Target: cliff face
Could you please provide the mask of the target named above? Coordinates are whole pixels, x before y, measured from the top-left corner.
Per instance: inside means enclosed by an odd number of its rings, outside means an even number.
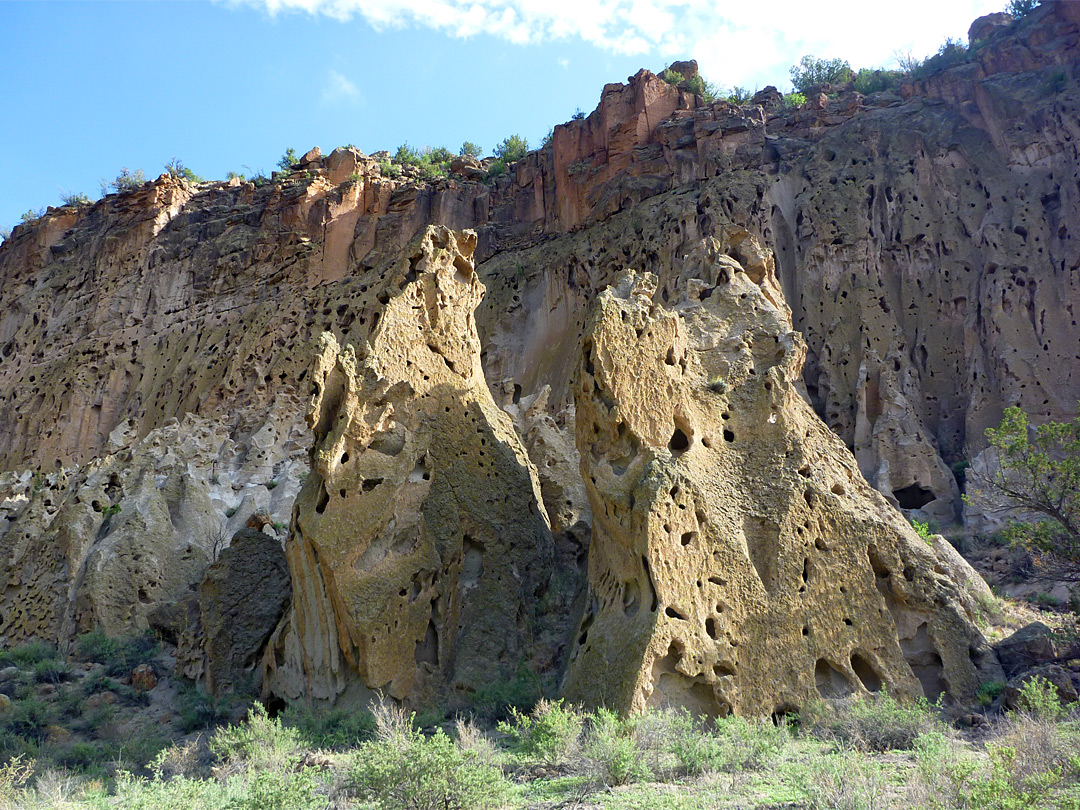
[[[958,516],[959,495],[950,466],[982,450],[982,432],[1008,404],[1021,404],[1038,419],[1072,415],[1080,392],[1080,333],[1074,319],[1080,198],[1077,62],[1080,24],[1073,4],[1055,2],[1012,26],[979,25],[980,46],[969,63],[886,94],[819,99],[804,109],[702,102],[645,72],[605,88],[596,112],[555,128],[551,145],[531,154],[489,185],[457,175],[432,183],[382,177],[377,162],[350,149],[308,154],[298,169],[261,186],[237,181],[193,185],[167,177],[86,207],[53,209],[36,224],[20,226],[0,248],[0,434],[0,543],[8,586],[0,636],[9,641],[35,635],[62,640],[100,620],[112,629],[146,626],[153,606],[181,598],[213,556],[217,535],[230,536],[255,509],[269,509],[274,523],[288,523],[304,469],[312,355],[325,331],[341,346],[366,342],[405,290],[387,286],[428,226],[476,230],[475,275],[487,291],[475,314],[480,367],[494,403],[510,414],[532,466],[552,546],[561,560],[584,561],[594,509],[576,465],[573,378],[593,302],[627,267],[658,277],[656,304],[666,306],[686,257],[712,238],[751,276],[772,268],[808,350],[799,386],[815,410],[853,452],[861,472],[889,501],[946,522]],[[293,645],[283,683],[318,673],[329,695],[348,686],[338,664],[306,660]],[[341,651],[360,661],[351,608],[336,603],[322,635],[342,634]],[[152,535],[165,567],[138,551],[140,533]],[[312,473],[292,525],[302,525],[317,481]],[[293,575],[306,547],[299,533],[292,553]],[[328,467],[316,474],[327,481],[340,473]],[[405,695],[407,676],[392,675]]]

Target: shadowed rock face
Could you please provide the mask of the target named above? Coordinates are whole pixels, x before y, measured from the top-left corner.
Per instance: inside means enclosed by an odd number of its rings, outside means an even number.
[[[726,253],[732,246],[705,239],[659,292],[655,276],[628,271],[600,295],[586,326],[575,396],[581,467],[594,519],[589,565],[589,599],[567,675],[568,698],[633,711],[648,705],[684,705],[711,715],[779,712],[796,709],[811,699],[886,689],[894,694],[969,699],[997,662],[973,624],[976,602],[945,570],[957,561],[939,556],[863,479],[850,452],[796,392],[806,348],[792,324],[770,264],[750,274]]]
[[[344,347],[325,334],[311,374],[312,399],[306,420],[314,433],[312,471],[298,497],[287,548],[294,598],[292,610],[267,657],[269,690],[288,697],[335,698],[349,688],[357,696],[374,689],[417,706],[451,690],[450,702],[462,704],[481,686],[512,678],[521,665],[549,668],[558,651],[545,650],[544,622],[537,605],[548,587],[555,551],[535,472],[507,415],[495,406],[483,376],[473,312],[485,291],[471,264],[475,236],[433,227],[388,275],[370,342]]]

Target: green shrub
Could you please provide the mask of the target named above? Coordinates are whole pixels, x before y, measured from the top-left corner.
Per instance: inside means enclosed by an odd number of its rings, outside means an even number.
[[[783,95],[782,99],[782,103],[785,108],[792,109],[800,107],[806,103],[806,96],[800,92],[794,92]]]
[[[511,718],[511,709],[527,713],[531,711],[543,694],[542,685],[537,674],[526,666],[521,666],[511,681],[496,681],[477,689],[472,698],[473,710],[482,718],[495,721]],[[523,275],[523,268],[518,275]]]
[[[854,79],[854,75],[848,62],[839,58],[831,59],[820,59],[810,55],[804,55],[798,65],[792,67],[789,71],[792,83],[796,91],[803,94],[809,93],[814,88],[827,84],[845,84],[850,82]]]
[[[937,53],[917,65],[911,72],[915,78],[921,79],[933,74],[964,63],[968,60],[969,49],[961,40],[949,38],[940,47]]]
[[[30,641],[9,649],[0,651],[0,667],[16,666],[22,669],[30,668],[43,661],[58,659],[59,651],[52,645],[42,641]]]
[[[753,97],[754,93],[745,88],[735,86],[725,98],[732,104],[741,105],[747,104]]]
[[[635,733],[635,720],[623,720],[614,712],[601,708],[593,715],[583,751],[587,762],[592,765],[596,775],[605,785],[618,786],[649,779],[651,775],[645,753],[639,745]]]
[[[421,161],[421,153],[406,142],[399,146],[392,160],[395,164],[404,165],[411,165],[418,166]]]
[[[528,140],[516,134],[508,137],[499,143],[495,148],[494,153],[495,157],[501,160],[508,165],[524,158],[528,151]]]
[[[458,810],[501,806],[509,794],[509,784],[499,768],[482,762],[474,751],[463,751],[440,728],[429,738],[414,728],[397,728],[377,741],[363,744],[357,752],[348,779],[350,786],[382,810],[444,810],[449,807]]]
[[[485,180],[489,180],[504,175],[506,172],[506,162],[500,159],[496,159],[489,165],[485,174]]]
[[[0,729],[25,740],[40,743],[44,741],[46,728],[55,722],[55,714],[54,709],[50,704],[32,696],[17,700],[13,700],[7,711],[0,715]]]
[[[329,707],[323,708],[313,708],[298,700],[281,713],[281,720],[284,726],[295,729],[299,733],[306,744],[314,748],[342,750],[356,746],[360,742],[370,740],[375,734],[375,720],[372,714],[365,710],[350,710]]]
[[[712,83],[708,82],[699,75],[695,75],[688,80],[686,86],[687,90],[701,98],[706,103],[711,103],[717,99],[720,95],[719,90]]]
[[[902,80],[902,73],[898,71],[875,69],[860,69],[854,79],[854,90],[865,95],[898,89]]]
[[[667,67],[659,74],[659,78],[671,85],[676,85],[684,81],[684,77],[681,73],[671,70],[670,67]]]
[[[1067,84],[1067,75],[1063,69],[1055,69],[1048,74],[1040,89],[1044,96],[1056,95],[1064,90]]]
[[[299,158],[296,154],[295,149],[289,147],[277,162],[278,168],[286,172],[291,171],[298,162]]]
[[[1017,18],[1022,18],[1028,15],[1038,7],[1040,0],[1010,0],[1005,9],[1006,12]]]
[[[249,711],[246,721],[236,725],[231,725],[218,729],[211,738],[209,743],[210,751],[225,762],[234,765],[242,764],[252,770],[279,770],[285,768],[296,759],[304,747],[303,737],[297,729],[284,726],[278,718],[270,718],[262,704],[255,702]]]
[[[911,522],[914,529],[918,536],[929,544],[932,544],[933,531],[931,529],[929,522],[922,522],[913,519]]]
[[[56,685],[71,679],[71,671],[69,665],[64,661],[57,659],[47,659],[38,662],[32,666],[33,679],[38,683],[48,683]]]
[[[224,697],[220,698],[209,695],[197,686],[193,685],[181,690],[178,713],[180,726],[184,733],[190,733],[197,730],[210,728],[219,725],[227,720],[231,716],[229,699]]]
[[[282,771],[258,771],[248,776],[245,792],[224,805],[224,810],[326,810],[328,804],[325,796],[319,792],[320,783],[313,771],[309,769],[289,770]]]
[[[981,684],[976,691],[976,697],[979,703],[984,706],[990,706],[996,698],[1003,694],[1006,688],[1006,683],[1003,681],[989,681]]]
[[[20,219],[23,224],[31,224],[42,218],[47,212],[47,208],[43,207],[36,211],[31,209],[21,215]]]
[[[387,160],[381,160],[379,165],[382,176],[392,179],[400,178],[402,174],[402,167]]]
[[[117,676],[126,675],[141,664],[150,664],[160,651],[157,641],[149,635],[136,635],[116,637],[110,637],[102,630],[97,630],[78,636],[76,640],[76,654],[79,659],[103,664],[108,675]]]
[[[814,757],[795,776],[795,788],[805,799],[810,810],[875,810],[885,806],[888,784],[882,765],[855,751],[845,751],[835,755]]]
[[[817,737],[841,741],[861,751],[910,750],[919,736],[941,728],[941,723],[932,712],[932,707],[922,697],[908,704],[902,704],[885,692],[867,696],[857,696],[832,703],[819,702],[808,704],[802,715],[803,724]]]
[[[165,168],[171,177],[179,179],[184,179],[190,182],[195,183],[204,182],[203,178],[184,165],[178,158],[175,157],[165,164]]]
[[[84,205],[92,202],[90,198],[84,193],[65,192],[61,194],[61,200],[63,205]]]
[[[1018,707],[1021,711],[1041,720],[1058,720],[1066,711],[1060,699],[1057,687],[1051,682],[1042,676],[1036,675],[1023,682],[1019,690]]]
[[[466,156],[480,159],[482,152],[482,148],[478,145],[469,141],[465,141],[460,148],[459,153],[462,156]]]
[[[528,715],[511,708],[511,722],[499,722],[498,729],[509,736],[516,750],[523,755],[540,760],[549,765],[554,765],[564,760],[577,750],[584,724],[584,717],[580,710],[571,705],[565,705],[563,700],[551,701],[542,698]]]
[[[143,171],[139,169],[132,172],[125,166],[118,175],[108,185],[117,192],[123,192],[135,189],[141,187],[146,181]]]

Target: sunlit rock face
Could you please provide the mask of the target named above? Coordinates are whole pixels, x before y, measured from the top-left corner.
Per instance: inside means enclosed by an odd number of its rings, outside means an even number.
[[[476,235],[434,228],[388,273],[371,340],[343,347],[325,334],[310,376],[312,398],[307,418],[314,435],[311,473],[298,497],[287,548],[294,604],[267,657],[269,690],[290,697],[306,694],[319,698],[369,694],[372,689],[417,706],[440,696],[465,705],[478,688],[513,678],[520,668],[549,669],[558,657],[559,641],[548,631],[569,617],[547,617],[542,606],[557,607],[557,600],[543,601],[552,579],[555,548],[535,471],[508,415],[496,406],[484,379],[473,312],[485,292],[471,261]]]
[[[806,346],[792,324],[770,264],[746,270],[728,254],[732,246],[706,239],[686,258],[660,291],[655,276],[627,271],[600,295],[587,322],[574,394],[577,408],[577,443],[594,521],[589,563],[589,597],[566,680],[566,693],[571,699],[629,710],[668,705],[685,706],[710,715],[785,712],[817,699],[885,689],[894,694],[970,699],[981,680],[996,669],[996,660],[972,622],[978,606],[950,568],[958,561],[937,554],[863,478],[850,452],[797,392]]]

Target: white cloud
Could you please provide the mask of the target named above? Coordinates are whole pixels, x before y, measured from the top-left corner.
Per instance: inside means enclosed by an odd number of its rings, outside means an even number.
[[[619,55],[642,55],[642,63],[658,71],[657,61],[696,57],[706,77],[724,86],[786,82],[788,68],[804,54],[846,58],[854,67],[890,65],[895,51],[909,51],[920,57],[934,52],[947,35],[963,38],[973,18],[1000,9],[1003,0],[908,0],[904,3],[869,4],[864,0],[835,0],[826,6],[806,0],[771,0],[767,3],[750,3],[743,0],[238,0],[264,8],[272,14],[297,10],[343,20],[360,17],[377,29],[419,24],[460,38],[484,33],[520,45],[556,40],[577,40]],[[348,81],[334,73],[343,88],[357,89]]]
[[[356,85],[343,75],[335,70],[330,70],[321,92],[321,101],[326,105],[332,105],[347,101],[356,101],[360,99],[360,92]]]
[[[557,62],[564,70],[569,68],[570,62],[569,58],[563,57],[557,58]]]

